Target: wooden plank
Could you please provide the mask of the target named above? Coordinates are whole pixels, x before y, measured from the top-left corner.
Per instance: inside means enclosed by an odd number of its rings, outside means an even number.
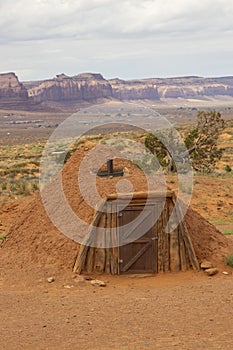
[[[90,247],[89,248],[87,252],[87,256],[86,261],[85,268],[88,274],[93,273],[94,265],[94,249],[96,248]]]
[[[96,273],[100,273],[100,274],[104,272],[105,268],[106,251],[105,246],[105,235],[106,217],[106,213],[102,213],[102,214],[99,221],[98,226],[96,230],[96,237],[98,241],[98,244],[96,248],[95,247],[94,266],[94,272]]]
[[[143,247],[143,248],[140,249],[137,254],[133,256],[133,257],[121,270],[122,272],[126,272],[142,255],[149,249],[150,246],[151,248],[151,242],[146,243]]]
[[[153,225],[151,229],[152,250],[152,268],[153,272],[157,273],[158,271],[158,245],[157,226],[157,212],[158,208],[157,207],[157,203],[155,204],[154,202],[153,209],[153,214],[152,219],[153,221]]]
[[[179,244],[179,240],[178,231],[176,228],[177,218],[173,216],[173,218],[172,216],[173,221],[171,221],[171,216],[173,212],[174,208],[174,204],[172,200],[168,198],[167,203],[168,213],[168,217],[167,226],[169,234],[169,267],[170,271],[174,272],[178,272],[180,269],[180,265]]]
[[[97,226],[101,217],[103,208],[106,204],[106,200],[105,200],[101,202],[101,203],[98,211],[97,211],[92,223],[90,229],[79,248],[78,251],[77,257],[73,268],[73,272],[80,274],[85,267],[86,258],[89,246],[93,245],[93,237]]]
[[[186,271],[188,270],[186,254],[185,250],[185,246],[182,235],[180,231],[180,226],[178,229],[179,238],[180,254],[180,261],[181,271],[185,272]]]
[[[161,214],[157,221],[157,228],[158,246],[158,272],[163,272],[163,236],[162,219],[162,212]],[[158,206],[158,210],[160,211],[161,209],[162,208]]]
[[[189,235],[188,230],[183,220],[182,221],[181,213],[179,208],[176,208],[176,212],[179,220],[180,222],[181,233],[185,244],[185,248],[187,249],[189,258],[192,266],[194,270],[199,271],[200,269],[200,268],[192,243]],[[172,200],[175,206],[175,197],[173,196]]]
[[[135,218],[130,226],[130,230],[126,233],[124,233],[124,239],[130,239],[131,235],[136,233],[140,231],[140,227],[143,225],[146,225],[151,226],[147,223],[149,223],[149,218],[151,215],[151,210],[143,210],[145,211],[141,211],[139,215],[141,216],[140,220],[139,222],[139,218],[137,221],[137,217]],[[146,227],[142,227],[142,230],[145,231],[145,228]],[[143,232],[145,233],[147,232]]]
[[[193,246],[190,239],[189,234],[187,237],[187,232],[188,232],[186,227],[182,221],[180,225],[181,229],[182,235],[185,245],[187,249],[188,254],[190,261],[191,264],[194,270],[199,271],[200,271],[200,267],[197,259],[196,256]]]
[[[73,268],[73,272],[80,274],[85,264],[86,255],[88,250],[88,246],[84,245],[80,245],[78,254]]]
[[[126,202],[127,202],[127,206],[128,208],[132,207],[143,206],[141,207],[149,206],[153,206],[156,204],[161,203],[162,198],[156,198],[140,199],[136,199],[130,200],[132,201],[123,198],[119,198],[115,200],[117,204],[117,206],[122,207],[122,211],[126,206]],[[108,200],[109,204],[111,201],[112,200]]]
[[[113,211],[111,217],[112,218],[111,225],[111,240],[112,244],[111,253],[111,261],[110,265],[111,273],[114,275],[119,274],[119,243],[117,227],[117,218],[116,207],[114,204],[112,207]]]
[[[170,248],[169,234],[166,229],[167,224],[169,217],[169,210],[168,205],[168,201],[167,199],[163,210],[163,214],[162,219],[163,217],[163,221],[162,228],[163,226],[164,244],[164,251],[163,264],[163,268],[164,272],[168,272],[170,269],[170,256],[169,252]]]
[[[171,272],[178,272],[180,269],[180,262],[179,249],[179,245],[178,234],[177,229],[171,232],[170,233],[170,268]]]
[[[157,248],[158,243],[157,236],[156,239],[152,238],[152,260],[153,258],[152,263],[152,268],[153,272],[157,273],[158,271],[158,246]]]
[[[105,234],[106,250],[106,254],[105,271],[106,273],[110,273],[110,264],[111,254],[110,256],[111,248],[110,250],[111,242],[111,203],[108,203],[109,211],[107,211],[106,218],[106,227]]]

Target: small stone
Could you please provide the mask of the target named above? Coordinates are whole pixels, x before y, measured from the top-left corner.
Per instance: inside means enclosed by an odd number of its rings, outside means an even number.
[[[64,288],[69,289],[73,288],[73,286],[71,285],[64,285]]]
[[[213,268],[213,264],[209,261],[205,260],[201,263],[201,269],[203,269],[204,270]]]
[[[229,273],[225,271],[221,272],[225,275],[229,275]]]
[[[93,286],[97,286],[104,287],[106,286],[106,283],[102,281],[98,280],[92,280],[91,283]]]
[[[90,276],[84,276],[84,279],[87,281],[91,281],[95,279]]]
[[[209,268],[211,269],[206,269],[205,272],[208,276],[212,276],[217,274],[219,272],[217,268]]]
[[[51,277],[47,278],[48,283],[51,283],[55,281],[54,277]]]

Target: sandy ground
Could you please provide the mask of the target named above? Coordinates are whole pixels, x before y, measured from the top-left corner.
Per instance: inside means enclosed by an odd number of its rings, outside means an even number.
[[[107,287],[93,287],[91,283],[80,278],[75,278],[70,274],[60,272],[54,273],[55,281],[49,284],[46,279],[52,273],[52,267],[50,271],[44,272],[34,270],[24,274],[12,272],[7,275],[2,270],[0,282],[0,312],[1,322],[0,341],[2,350],[21,349],[65,349],[93,350],[118,349],[122,350],[161,349],[232,349],[233,345],[233,281],[232,274],[226,276],[222,274],[212,277],[205,276],[204,272],[196,273],[192,272],[184,273],[161,275],[150,277],[138,278],[127,276],[98,276],[107,283]]]

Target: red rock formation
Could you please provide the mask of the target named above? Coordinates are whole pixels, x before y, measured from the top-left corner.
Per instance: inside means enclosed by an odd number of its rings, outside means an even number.
[[[227,95],[232,96],[233,96],[233,86],[228,86],[227,89]]]
[[[175,98],[184,97],[184,92],[182,88],[181,87],[173,86],[163,86],[158,88],[159,96],[162,98]]]
[[[17,100],[26,101],[28,98],[28,94],[26,88],[22,85],[24,84],[20,83],[15,73],[9,72],[11,73],[6,73],[0,74],[0,99],[6,100],[10,100],[14,99]]]
[[[58,103],[71,102],[92,102],[99,99],[108,98],[112,98],[120,100],[156,100],[170,98],[202,98],[212,96],[233,96],[233,77],[205,78],[193,76],[187,77],[163,78],[156,78],[124,81],[119,79],[105,80],[101,74],[95,74],[89,73],[81,74],[71,77],[64,74],[57,75],[55,78],[49,80],[20,83],[17,77],[14,73],[5,73],[0,75],[0,108],[16,108],[19,106],[23,109],[27,109],[43,107],[44,101],[47,109],[53,102]]]
[[[226,95],[227,93],[227,87],[223,85],[219,84],[214,84],[212,85],[204,86],[202,92],[203,90],[203,95],[210,96],[222,95]]]
[[[115,98],[121,100],[142,100],[146,99],[153,100],[158,100],[159,98],[158,91],[156,86],[152,84],[146,84],[140,81],[133,81],[129,82],[122,80],[118,79],[108,80],[111,84],[112,88],[113,98]]]
[[[106,80],[99,74],[83,74],[77,75],[73,77],[66,76],[65,74],[61,74],[56,76],[56,78],[42,82],[41,82],[35,86],[33,86],[28,89],[29,97],[37,102],[50,101],[89,101],[96,100],[101,98],[105,98],[112,97],[112,89],[110,83]]]

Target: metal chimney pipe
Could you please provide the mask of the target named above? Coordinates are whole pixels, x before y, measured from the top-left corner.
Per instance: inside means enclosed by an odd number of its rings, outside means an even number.
[[[108,176],[112,176],[113,174],[113,159],[109,159],[107,162],[107,166]]]

